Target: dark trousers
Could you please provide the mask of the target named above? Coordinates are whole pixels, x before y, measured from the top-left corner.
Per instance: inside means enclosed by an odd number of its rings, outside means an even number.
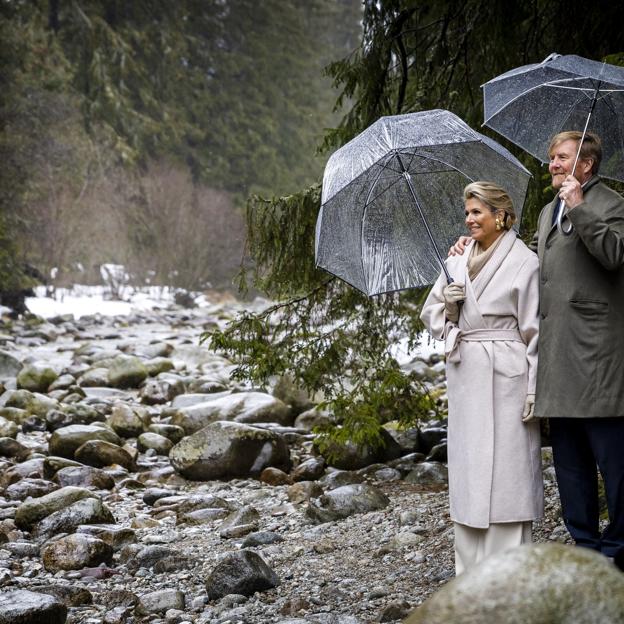
[[[565,525],[578,546],[591,548],[611,557],[624,545],[624,417],[611,418],[550,418],[550,433],[554,462]],[[597,466],[603,478],[609,517],[609,524],[601,535],[599,528],[599,510]]]

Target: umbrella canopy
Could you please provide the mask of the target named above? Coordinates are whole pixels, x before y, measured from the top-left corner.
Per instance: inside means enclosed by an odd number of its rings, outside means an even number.
[[[440,273],[442,260],[439,249],[445,252],[460,234],[465,234],[463,192],[465,185],[475,180],[487,180],[497,184],[510,193],[519,221],[530,174],[515,157],[494,141],[474,131],[458,117],[444,109],[381,118],[331,156],[326,166],[323,180],[322,203],[316,226],[316,264],[369,295],[432,284]]]
[[[495,130],[545,163],[549,162],[548,148],[551,138],[559,132],[572,130],[593,132],[601,138],[603,150],[603,159],[600,171],[601,176],[624,182],[624,68],[594,61],[573,55],[561,56],[553,53],[541,63],[523,66],[504,73],[483,85],[485,125]]]

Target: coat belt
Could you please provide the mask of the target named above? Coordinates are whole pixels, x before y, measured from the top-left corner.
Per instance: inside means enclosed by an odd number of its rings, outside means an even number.
[[[459,363],[461,359],[459,349],[459,342],[464,341],[492,342],[494,341],[509,341],[524,342],[518,329],[485,329],[463,330],[455,326],[450,329],[445,340],[445,353],[447,362]]]

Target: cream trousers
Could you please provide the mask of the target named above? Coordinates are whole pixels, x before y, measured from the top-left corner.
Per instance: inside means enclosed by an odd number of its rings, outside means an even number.
[[[530,520],[525,522],[505,523],[493,523],[486,529],[480,529],[457,523],[454,523],[455,539],[455,553],[456,575],[460,574],[491,555],[520,545],[532,542],[532,524]]]

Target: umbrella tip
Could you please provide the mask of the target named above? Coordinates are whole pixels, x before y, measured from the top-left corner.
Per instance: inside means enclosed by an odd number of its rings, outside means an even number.
[[[549,54],[542,62],[542,64],[545,64],[554,60],[560,57],[562,55],[552,52],[554,53]]]

